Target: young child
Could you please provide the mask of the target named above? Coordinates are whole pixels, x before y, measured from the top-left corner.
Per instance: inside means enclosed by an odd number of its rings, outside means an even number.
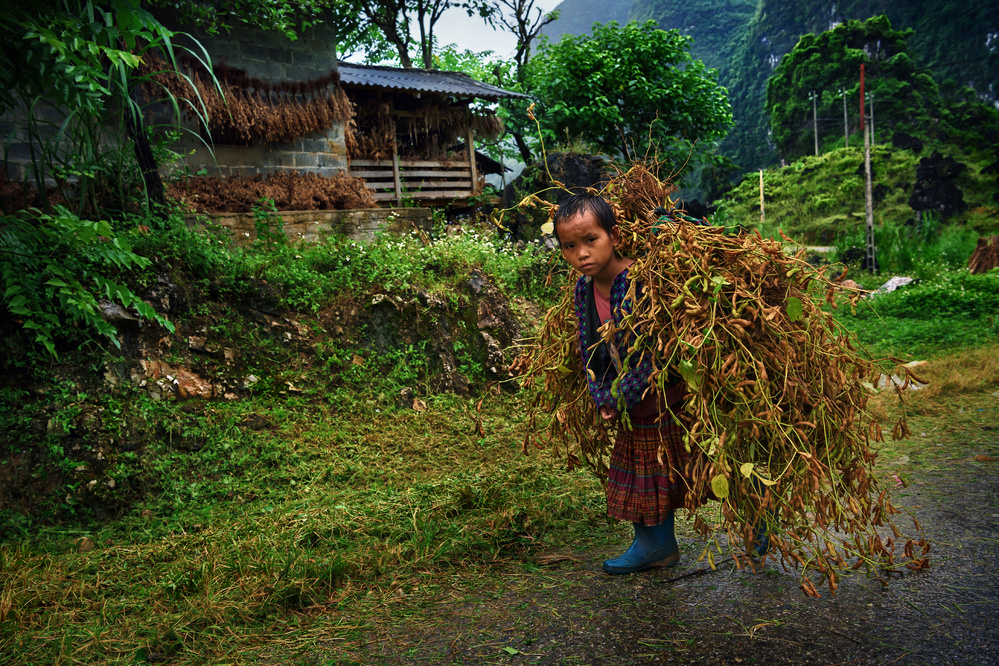
[[[682,474],[689,456],[682,441],[683,431],[668,412],[682,403],[685,391],[683,384],[670,385],[663,396],[648,382],[652,366],[652,355],[636,353],[618,383],[618,392],[623,398],[631,420],[631,430],[620,429],[612,453],[606,489],[609,516],[633,522],[635,534],[633,543],[623,555],[603,563],[605,573],[626,574],[657,566],[676,566],[680,557],[674,533],[674,510],[683,506],[689,484]],[[563,257],[582,275],[575,287],[575,304],[578,321],[580,349],[592,397],[605,421],[619,417],[619,400],[611,395],[611,386],[620,373],[630,343],[623,331],[618,333],[611,350],[596,330],[609,318],[618,323],[631,309],[631,303],[624,298],[628,290],[628,270],[633,262],[615,252],[621,235],[610,206],[601,197],[585,193],[572,196],[559,206],[553,224]]]

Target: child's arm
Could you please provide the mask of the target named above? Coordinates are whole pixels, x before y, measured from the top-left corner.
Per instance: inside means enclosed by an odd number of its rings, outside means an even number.
[[[640,403],[648,386],[648,380],[653,368],[653,358],[651,350],[638,350],[629,357],[619,352],[626,351],[629,345],[624,342],[624,332],[618,332],[616,343],[622,363],[628,367],[622,374],[610,372],[600,375],[591,371],[590,362],[593,351],[590,347],[598,340],[586,340],[585,301],[587,294],[587,285],[581,279],[576,288],[576,308],[579,325],[579,341],[590,394],[604,418],[613,418],[620,410],[629,411]],[[615,312],[616,319],[630,310],[627,304],[622,302],[627,283],[622,279],[619,285],[615,285],[615,291],[620,293],[612,293],[612,307],[615,302],[620,304],[620,312]],[[611,416],[605,415],[612,412]]]

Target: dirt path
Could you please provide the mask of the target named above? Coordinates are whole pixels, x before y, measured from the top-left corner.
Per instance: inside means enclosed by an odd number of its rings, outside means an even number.
[[[919,475],[910,487],[895,494],[898,501],[916,512],[934,546],[930,570],[896,577],[888,590],[858,574],[844,579],[836,596],[808,599],[799,590],[794,572],[784,572],[778,563],[769,563],[761,573],[734,571],[731,567],[669,584],[667,578],[698,569],[699,541],[683,538],[681,567],[670,570],[655,570],[628,577],[609,577],[600,572],[601,561],[627,545],[624,540],[610,552],[576,552],[577,561],[566,561],[532,571],[502,574],[471,599],[433,599],[394,626],[357,649],[314,653],[312,663],[412,664],[420,663],[601,664],[999,664],[999,482],[994,461],[977,462],[969,446],[968,456],[950,459]]]

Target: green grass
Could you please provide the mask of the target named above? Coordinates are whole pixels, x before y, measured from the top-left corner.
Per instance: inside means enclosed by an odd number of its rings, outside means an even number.
[[[19,537],[8,533],[0,552],[0,650],[24,664],[239,663],[314,663],[320,656],[334,663],[365,663],[370,645],[390,637],[418,636],[441,623],[444,608],[480,607],[501,627],[517,626],[532,608],[497,605],[514,588],[521,599],[545,598],[555,614],[578,604],[592,606],[587,579],[572,565],[558,576],[545,571],[545,555],[620,549],[624,528],[606,522],[603,493],[588,472],[565,470],[564,462],[539,451],[522,453],[524,395],[490,397],[477,412],[474,402],[443,396],[431,399],[426,412],[392,410],[362,399],[342,409],[308,400],[253,400],[232,404],[215,404],[203,412],[146,405],[149,424],[185,419],[187,429],[148,452],[133,481],[146,484],[144,499],[114,521],[78,519],[28,527]],[[995,347],[937,359],[924,373],[932,384],[907,400],[913,436],[881,445],[880,470],[905,482],[918,473],[980,452],[995,453],[986,431],[997,377]],[[462,633],[470,644],[489,643],[496,632],[468,624]],[[879,408],[892,415],[899,407],[887,391]],[[427,657],[420,644],[407,643],[405,655]],[[685,551],[692,565],[700,548]],[[388,644],[380,654],[405,651]]]
[[[981,275],[972,275],[965,269],[945,270],[892,292],[874,295],[862,301],[853,309],[843,303],[836,312],[838,321],[855,334],[864,346],[877,356],[896,356],[908,359],[949,354],[961,349],[979,347],[995,342],[999,337],[999,270]],[[887,276],[858,276],[869,289],[887,281]]]
[[[146,452],[142,466],[120,485],[142,484],[145,497],[115,522],[64,521],[57,526],[30,526],[20,538],[8,537],[0,552],[3,595],[0,599],[0,645],[22,663],[129,663],[153,655],[178,664],[233,659],[253,661],[322,614],[345,619],[325,623],[328,637],[348,637],[371,623],[355,610],[432,583],[434,578],[530,560],[531,554],[576,537],[581,545],[607,529],[601,490],[593,478],[539,452],[522,455],[520,421],[509,416],[523,411],[522,399],[502,397],[486,402],[480,414],[468,402],[443,397],[433,399],[427,412],[385,412],[361,402],[342,410],[312,403],[250,401],[239,405],[217,405],[189,424],[188,437],[205,438],[198,452],[164,445]],[[267,426],[258,430],[239,427],[250,418]],[[170,416],[146,414],[154,422]]]

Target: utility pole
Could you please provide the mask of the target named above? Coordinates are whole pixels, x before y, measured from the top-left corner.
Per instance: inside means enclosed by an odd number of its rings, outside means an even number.
[[[873,206],[872,183],[870,157],[871,135],[870,129],[865,122],[864,113],[864,64],[860,65],[860,89],[861,129],[864,134],[864,158],[866,213],[866,258],[868,269],[871,273],[876,273],[876,253],[873,229]]]
[[[809,99],[813,102],[813,119],[815,155],[819,156],[817,121],[817,94],[812,90],[809,95]]]
[[[848,115],[847,110],[846,91],[844,87],[839,90],[843,100],[844,122],[844,127],[845,147],[848,148],[849,146]]]
[[[761,168],[759,172],[760,182],[760,207],[761,220],[760,222],[762,228],[765,220],[764,203],[764,178],[763,171]]]
[[[874,95],[873,90],[870,94],[870,122],[871,140],[872,146],[875,142],[874,119]]]

